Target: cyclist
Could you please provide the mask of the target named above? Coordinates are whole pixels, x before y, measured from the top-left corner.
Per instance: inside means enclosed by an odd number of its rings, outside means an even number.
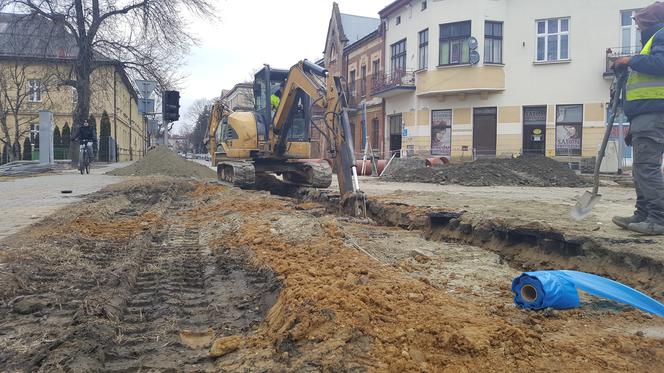
[[[97,142],[96,137],[96,129],[87,122],[89,121],[84,121],[82,125],[79,128],[78,132],[72,137],[72,141],[78,140],[80,144],[79,163],[80,166],[85,167],[84,160],[84,151],[86,147],[91,161],[94,155],[93,148],[93,144]]]

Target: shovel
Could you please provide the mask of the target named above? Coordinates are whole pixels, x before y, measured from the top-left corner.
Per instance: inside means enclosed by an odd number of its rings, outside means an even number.
[[[591,212],[593,208],[599,201],[602,195],[598,194],[599,186],[599,174],[602,161],[605,155],[605,151],[608,143],[617,114],[619,105],[624,97],[625,90],[628,74],[627,68],[621,68],[616,70],[616,74],[612,91],[611,104],[611,113],[599,152],[596,160],[593,179],[594,183],[592,192],[587,190],[577,201],[576,205],[572,208],[571,213],[572,218],[578,221],[587,217]]]

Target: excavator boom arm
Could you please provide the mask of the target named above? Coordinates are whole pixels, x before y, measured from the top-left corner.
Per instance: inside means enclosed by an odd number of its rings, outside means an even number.
[[[217,136],[217,131],[220,124],[224,117],[226,117],[232,113],[221,100],[217,100],[214,104],[211,113],[206,134],[203,142],[207,147],[212,159],[212,164],[216,165]]]
[[[282,156],[286,152],[288,129],[288,116],[296,102],[297,93],[299,89],[309,96],[315,104],[325,109],[325,118],[331,125],[322,130],[331,129],[332,148],[336,166],[339,185],[341,195],[358,192],[359,188],[355,166],[354,152],[352,142],[352,136],[347,111],[347,103],[343,91],[340,78],[332,76],[323,68],[304,60],[295,65],[291,68],[281,96],[281,101],[273,119],[275,136],[273,138],[276,156]]]

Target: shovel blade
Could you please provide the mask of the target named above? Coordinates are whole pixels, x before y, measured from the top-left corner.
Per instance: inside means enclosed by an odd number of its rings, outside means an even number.
[[[594,206],[598,203],[601,198],[601,195],[592,193],[587,190],[578,200],[576,204],[571,211],[571,215],[573,219],[578,221],[583,219],[587,217],[591,212]]]

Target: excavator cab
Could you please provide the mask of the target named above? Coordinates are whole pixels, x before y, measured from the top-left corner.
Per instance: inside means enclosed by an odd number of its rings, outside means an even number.
[[[257,72],[254,77],[254,84],[253,86],[255,102],[255,114],[258,120],[265,128],[265,132],[259,129],[259,142],[261,133],[265,134],[265,141],[269,140],[270,129],[273,128],[273,120],[274,112],[271,107],[270,100],[273,93],[282,88],[288,78],[289,70],[277,69],[273,69],[269,65],[265,65],[265,67]],[[299,89],[296,93],[296,99],[297,105],[293,105],[287,119],[288,125],[284,127],[288,129],[287,138],[288,142],[295,142],[308,143],[311,137],[310,116],[310,97]]]

